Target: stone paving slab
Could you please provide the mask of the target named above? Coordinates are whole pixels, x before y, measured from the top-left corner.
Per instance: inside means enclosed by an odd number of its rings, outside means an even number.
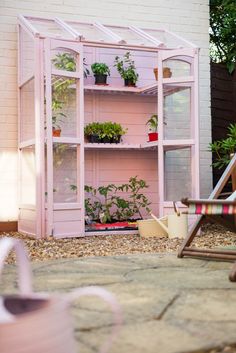
[[[32,264],[34,275],[34,286],[36,291],[67,292],[75,288],[88,285],[100,285],[109,290],[115,295],[123,310],[123,325],[119,336],[111,349],[110,353],[199,353],[214,347],[236,343],[236,284],[229,282],[228,273],[233,264],[225,262],[218,262],[186,258],[178,260],[175,255],[165,254],[141,254],[111,257],[97,257],[52,261]],[[111,314],[107,305],[97,298],[89,297],[78,300],[72,308],[75,319],[75,332],[80,353],[92,353],[97,352],[99,347],[109,334],[112,322]],[[8,293],[17,292],[16,275],[15,266],[9,265],[5,268],[0,288],[1,292]]]

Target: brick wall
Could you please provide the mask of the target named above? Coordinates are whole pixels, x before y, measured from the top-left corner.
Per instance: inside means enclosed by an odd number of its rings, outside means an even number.
[[[200,63],[200,99],[201,173],[201,192],[203,196],[207,196],[211,189],[211,157],[207,150],[207,146],[211,138],[210,99],[210,75],[208,51],[208,25],[209,13],[208,0],[102,0],[44,0],[40,1],[36,0],[0,0],[0,7],[0,176],[0,198],[1,202],[0,209],[0,221],[17,219],[17,89],[17,36],[16,29],[17,17],[19,13],[38,16],[60,16],[64,19],[75,19],[85,21],[98,21],[108,24],[127,25],[135,25],[150,28],[165,28],[174,32],[193,42],[201,48]]]

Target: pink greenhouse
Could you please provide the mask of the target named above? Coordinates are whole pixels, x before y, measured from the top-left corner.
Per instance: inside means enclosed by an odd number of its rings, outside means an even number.
[[[39,238],[51,235],[57,238],[101,234],[105,231],[86,226],[85,220],[91,221],[86,204],[94,202],[96,198],[95,191],[104,186],[113,185],[112,200],[122,200],[129,197],[130,191],[124,187],[123,194],[117,186],[126,184],[132,179],[145,181],[147,186],[141,192],[150,201],[149,207],[158,218],[173,211],[173,200],[177,201],[180,209],[184,207],[179,200],[183,197],[199,198],[199,140],[198,91],[198,61],[199,49],[193,44],[166,30],[110,26],[99,23],[86,23],[67,21],[58,18],[46,19],[20,15],[19,20],[19,140],[19,161],[20,165],[19,190],[20,209],[19,216],[19,231]],[[104,122],[115,123],[122,128],[121,140],[113,142],[103,140],[92,142],[84,132],[84,127],[95,125],[104,126]],[[109,69],[106,83],[95,84],[91,65],[95,63],[105,63]],[[123,66],[131,61],[136,74],[133,84],[125,85],[117,63],[119,59]],[[150,142],[148,136],[150,124],[153,119],[156,135]],[[119,234],[138,231],[119,229],[111,232]],[[142,217],[149,218],[147,207],[142,209]],[[93,203],[91,212],[97,212]],[[89,187],[93,192],[92,196],[88,194]],[[130,219],[138,215],[130,214]],[[104,234],[109,234],[112,230],[107,230]]]

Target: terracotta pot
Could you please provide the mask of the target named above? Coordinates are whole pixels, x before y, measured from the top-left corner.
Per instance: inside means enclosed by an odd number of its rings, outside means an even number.
[[[170,78],[172,76],[172,72],[171,72],[170,68],[166,67],[164,68],[163,69],[163,78]],[[155,75],[156,80],[158,81],[158,68],[154,68],[153,70]]]
[[[156,141],[158,140],[158,133],[156,132],[152,132],[148,133],[149,138],[149,142]]]
[[[52,128],[54,129],[52,131],[53,137],[60,137],[61,135],[61,129]]]

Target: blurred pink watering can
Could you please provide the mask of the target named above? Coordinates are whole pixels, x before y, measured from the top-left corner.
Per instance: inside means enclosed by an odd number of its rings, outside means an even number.
[[[111,345],[119,330],[121,323],[121,310],[117,302],[112,294],[103,288],[93,286],[76,289],[68,294],[59,294],[33,293],[31,283],[31,271],[27,255],[22,244],[19,240],[8,238],[3,238],[0,242],[0,275],[4,265],[4,261],[11,249],[14,248],[17,256],[20,295],[8,295],[0,297],[0,353],[77,353],[73,330],[73,321],[69,311],[70,306],[72,301],[82,296],[93,295],[100,297],[109,304],[113,313],[114,323],[111,334],[100,350],[101,353],[107,353]]]

